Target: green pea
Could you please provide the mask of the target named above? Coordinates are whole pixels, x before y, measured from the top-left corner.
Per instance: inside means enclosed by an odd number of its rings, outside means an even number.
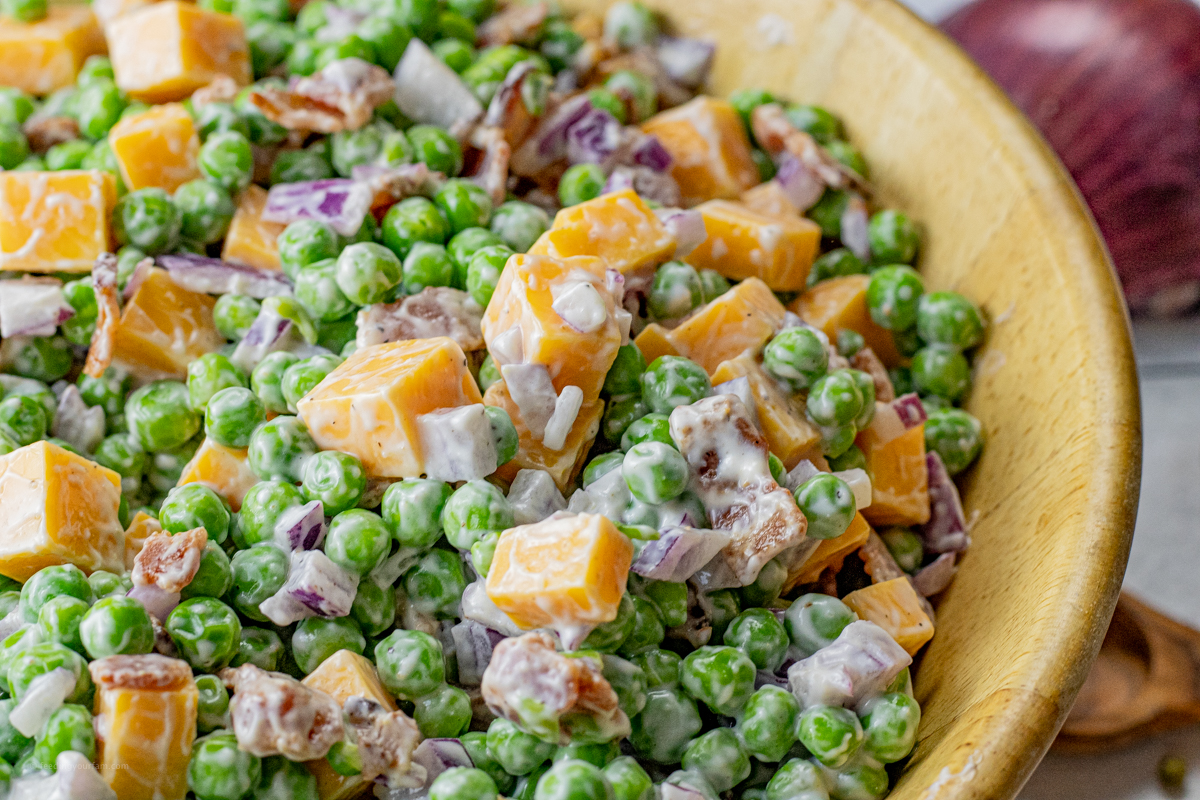
[[[141,484],[141,479],[148,465],[148,459],[143,449],[130,434],[120,433],[108,436],[100,442],[93,454],[93,459],[99,464],[115,471],[122,477],[122,491],[135,491]]]
[[[166,531],[170,533],[180,533],[202,527],[206,530],[210,539],[220,544],[226,538],[230,523],[230,513],[224,502],[210,487],[197,483],[172,488],[159,511],[159,519]]]
[[[965,357],[956,348],[945,345],[930,345],[919,350],[912,358],[911,371],[912,379],[915,390],[922,395],[936,395],[952,403],[962,398],[970,388],[971,382],[970,367]]]
[[[651,363],[642,377],[642,397],[653,412],[668,414],[677,406],[690,404],[711,394],[712,386],[704,369],[694,362],[680,356],[660,356]]]
[[[613,620],[601,624],[595,627],[588,635],[581,646],[585,650],[609,653],[615,652],[630,633],[635,619],[636,608],[632,598],[626,593],[621,596],[616,615]]]
[[[473,91],[482,104],[488,105],[502,82],[513,66],[523,61],[532,60],[536,63],[542,58],[517,45],[501,45],[486,48],[479,55],[475,62],[462,73],[463,80]],[[545,66],[544,59],[539,66]]]
[[[662,764],[672,764],[680,761],[692,737],[701,731],[702,723],[695,701],[678,689],[665,687],[648,691],[646,704],[642,712],[631,720],[630,743],[640,758]]]
[[[376,62],[390,73],[394,71],[413,35],[407,25],[384,14],[378,13],[370,16],[359,25],[357,32],[360,37],[372,47],[376,57]]]
[[[689,477],[689,471],[687,463],[677,449],[656,440],[634,445],[626,454],[622,466],[622,474],[633,496],[644,503],[657,504],[665,503],[678,496],[686,488]]]
[[[309,501],[316,500],[322,502],[326,515],[335,516],[356,506],[361,499],[366,487],[366,473],[358,457],[335,451],[320,451],[306,461],[302,473],[302,488],[305,496]]]
[[[251,376],[251,388],[263,403],[266,411],[281,413],[287,413],[287,402],[282,393],[282,383],[283,375],[289,367],[299,361],[298,357],[286,351],[277,351],[267,355],[253,370]]]
[[[653,81],[644,74],[630,70],[621,70],[610,75],[604,83],[604,87],[624,100],[632,115],[631,123],[636,124],[641,123],[656,113],[658,106],[657,90]]]
[[[656,606],[666,627],[678,627],[686,623],[688,614],[688,593],[687,584],[653,580],[645,580],[641,585],[641,592]]]
[[[587,762],[578,760],[564,760],[552,765],[538,782],[534,796],[535,800],[612,800],[612,790],[599,768]]]
[[[85,404],[102,407],[108,416],[119,414],[123,411],[126,395],[132,382],[131,376],[123,373],[112,367],[108,367],[100,378],[96,379],[81,373],[76,382]]]
[[[512,252],[506,246],[490,246],[479,249],[468,261],[466,278],[466,288],[477,303],[486,308],[499,281],[500,276]]]
[[[395,619],[396,603],[395,591],[392,586],[382,587],[371,580],[360,581],[349,616],[356,621],[364,634],[370,637],[377,636],[392,627]]]
[[[237,652],[241,633],[241,625],[234,610],[216,598],[208,597],[197,597],[185,601],[169,614],[164,626],[183,659],[198,671],[211,672],[226,666]]]
[[[458,288],[466,288],[467,272],[471,258],[480,250],[489,247],[499,247],[511,253],[511,249],[506,246],[500,238],[485,227],[473,226],[464,229],[453,235],[446,245],[446,251],[455,265],[455,278],[454,285]]]
[[[669,261],[658,268],[652,284],[648,302],[651,314],[658,319],[675,319],[685,316],[704,302],[703,288],[699,275],[694,267],[681,261]]]
[[[27,623],[21,626],[7,637],[0,644],[0,687],[7,693],[11,693],[12,689],[8,674],[10,666],[17,657],[29,648],[44,641],[44,637],[41,627],[36,625]]]
[[[531,773],[551,758],[555,751],[555,746],[521,730],[511,721],[499,717],[491,722],[486,735],[487,751],[508,774],[520,776]]]
[[[282,376],[281,389],[290,411],[295,412],[301,399],[310,392],[328,376],[341,362],[341,357],[329,355],[316,355],[297,362],[288,367]]]
[[[227,190],[213,181],[202,179],[197,179],[184,184],[177,189],[174,196],[174,203],[179,212],[181,223],[180,233],[184,238],[204,244],[212,244],[224,238],[234,215],[236,208]]]
[[[638,347],[630,343],[619,348],[616,357],[605,378],[604,390],[611,395],[622,395],[641,392],[641,375],[645,372],[647,365],[644,357]]]
[[[865,400],[857,380],[849,370],[837,370],[817,379],[812,385],[809,392],[806,406],[810,419],[818,425],[826,427],[848,425],[852,423],[864,412]]]
[[[195,125],[202,141],[214,133],[224,131],[236,131],[248,137],[250,136],[249,126],[232,104],[227,102],[212,102],[204,104],[198,111],[194,109]]]
[[[52,383],[66,376],[74,362],[71,346],[65,338],[56,337],[30,337],[22,340],[18,338],[10,339],[10,344],[5,347],[6,371],[24,378]]]
[[[497,467],[502,466],[515,458],[519,448],[519,437],[514,424],[507,411],[497,406],[485,406],[485,413],[488,417],[497,455]]]
[[[639,597],[631,597],[634,609],[633,621],[629,632],[619,647],[618,652],[628,658],[634,658],[658,647],[665,638],[665,629],[662,616],[656,605],[650,601]]]
[[[314,220],[298,220],[289,224],[277,238],[277,244],[280,260],[284,270],[293,279],[302,268],[336,258],[340,251],[340,244],[337,233],[326,223]]]
[[[10,698],[0,699],[0,755],[6,762],[15,763],[28,749],[33,744],[33,739],[22,734],[9,722],[9,716],[17,701]]]
[[[620,709],[631,718],[640,713],[646,704],[647,679],[641,667],[626,659],[612,654],[603,654],[603,674],[618,696]],[[583,648],[588,649],[586,642]],[[596,766],[604,766],[601,762]]]
[[[729,728],[716,728],[693,740],[688,746],[682,758],[682,768],[701,774],[718,792],[727,791],[748,777],[751,769],[749,757],[734,731]]]
[[[243,626],[242,636],[239,641],[238,651],[231,661],[230,666],[235,667],[248,663],[268,671],[276,671],[283,651],[283,644],[278,634],[271,630],[257,627]]]
[[[569,167],[560,180],[558,191],[558,196],[561,204],[565,207],[576,205],[599,197],[607,178],[602,168],[599,164],[581,163]]]
[[[248,383],[247,377],[224,354],[212,352],[203,355],[189,363],[187,370],[187,384],[190,406],[197,411],[203,411],[212,397],[221,390],[230,387],[245,387]]]
[[[91,713],[82,705],[66,704],[53,711],[36,738],[33,750],[33,758],[40,763],[54,765],[60,752],[73,751],[83,754],[88,760],[94,760],[96,756],[96,737]]]
[[[919,233],[917,228],[907,215],[897,211],[888,209],[877,212],[870,219],[868,227],[868,237],[872,258],[878,263],[887,263],[908,264],[913,262],[919,245]]]
[[[921,339],[929,344],[942,344],[964,350],[974,347],[982,341],[984,329],[982,316],[977,306],[960,293],[945,291],[922,295],[918,303],[917,332]]]
[[[442,173],[448,177],[456,176],[462,169],[463,157],[460,145],[447,131],[436,126],[428,125],[416,125],[407,130],[406,134],[413,147],[416,160],[425,164],[432,170]]]
[[[347,298],[356,304],[363,305],[381,302],[392,289],[400,282],[402,277],[400,261],[393,252],[379,244],[364,242],[347,246],[338,257],[336,264],[336,283]]]
[[[89,609],[87,601],[65,595],[51,598],[43,605],[38,616],[38,624],[42,628],[45,640],[60,643],[81,654],[85,652],[80,637],[80,623]]]
[[[388,487],[383,498],[381,512],[384,520],[401,546],[422,549],[430,547],[441,537],[442,531],[441,515],[452,493],[451,487],[446,482],[417,478],[407,478]]]
[[[816,800],[825,800],[828,796],[825,779],[821,769],[811,761],[798,758],[793,758],[782,765],[774,774],[766,787],[766,800],[793,800],[793,798],[802,798]]]
[[[0,434],[19,447],[31,444],[46,437],[48,425],[46,413],[38,401],[29,396],[11,396],[0,402]]]
[[[151,454],[148,464],[146,478],[148,485],[160,494],[166,494],[179,483],[184,468],[193,457],[199,446],[201,437],[195,437],[176,448]]]
[[[816,222],[821,229],[822,236],[828,238],[840,238],[841,232],[841,219],[849,199],[849,193],[844,191],[832,189],[826,189],[816,204],[806,212],[809,218]]]
[[[255,621],[267,621],[266,616],[258,609],[261,603],[278,592],[286,581],[289,565],[287,553],[267,543],[234,552],[230,565],[232,576],[231,586],[226,596],[230,603],[245,616]]]
[[[693,697],[703,702],[716,713],[732,716],[738,712],[754,691],[755,664],[737,648],[705,646],[694,651],[685,658],[681,670],[681,686]]]
[[[870,174],[868,165],[861,152],[851,143],[841,140],[834,140],[825,144],[827,151],[844,166],[865,178],[869,178]]]
[[[415,700],[414,719],[417,723],[422,735],[427,738],[456,738],[467,729],[472,717],[470,697],[461,688],[443,684]]]
[[[828,367],[828,355],[825,345],[812,329],[798,327],[785,329],[773,338],[765,347],[763,353],[763,364],[765,369],[795,392],[811,387],[826,374]]]
[[[516,786],[516,776],[509,774],[495,757],[489,753],[487,741],[487,733],[480,731],[472,731],[462,734],[459,738],[476,769],[482,770],[492,779],[499,792],[509,795]]]
[[[89,585],[92,589],[94,597],[98,599],[111,596],[123,596],[133,586],[127,575],[119,575],[103,570],[97,570],[87,577]],[[3,593],[0,597],[5,597]]]
[[[702,269],[698,271],[703,294],[704,303],[708,303],[725,293],[731,288],[729,281],[717,271],[710,269]]]
[[[477,184],[465,179],[450,179],[439,188],[434,197],[434,202],[445,215],[454,233],[475,227],[486,227],[490,220],[493,208],[489,194]]]
[[[303,422],[297,417],[280,415],[258,426],[251,435],[248,447],[248,466],[262,480],[282,479],[291,482],[301,481],[303,462],[316,452],[317,448]]]
[[[149,452],[158,452],[174,449],[184,444],[199,431],[201,418],[191,407],[188,389],[185,384],[173,381],[158,381],[138,389],[129,396],[125,408],[126,419],[131,432],[143,449]]]
[[[791,641],[806,657],[836,640],[846,626],[858,619],[856,613],[835,597],[816,593],[804,595],[794,601],[785,614],[785,624]]]
[[[782,665],[790,643],[787,631],[773,612],[763,608],[751,608],[744,611],[733,620],[723,635],[724,644],[740,649],[753,661],[756,669],[774,672]]]
[[[418,612],[443,617],[458,615],[459,603],[467,585],[461,558],[448,551],[435,548],[424,554],[404,576],[404,586],[411,607]]]
[[[15,87],[0,87],[0,125],[18,128],[33,114],[36,109],[32,98],[20,89]]]
[[[821,764],[835,768],[843,765],[852,757],[864,740],[864,733],[857,716],[851,711],[839,707],[818,705],[806,709],[801,713],[797,728],[798,739]]]
[[[279,480],[267,480],[254,485],[245,494],[238,517],[240,532],[248,546],[273,541],[275,523],[282,513],[293,506],[303,505],[306,501],[300,489],[289,483]]]
[[[195,741],[187,771],[187,784],[198,800],[243,800],[260,781],[262,773],[262,759],[239,748],[234,733],[218,732]]]
[[[507,499],[495,485],[482,480],[473,480],[465,483],[451,495],[445,504],[440,516],[441,526],[451,544],[461,550],[468,550],[484,531],[510,529],[514,524],[512,509]]]
[[[94,333],[98,312],[94,291],[89,278],[66,283],[63,287],[63,296],[75,311],[75,315],[61,323],[62,334],[72,344],[80,346],[89,346]]]
[[[241,449],[249,446],[252,432],[267,419],[264,404],[254,392],[241,386],[223,389],[212,396],[205,411],[205,433],[209,439],[223,446]]]
[[[100,599],[87,611],[80,624],[79,631],[83,647],[90,658],[97,659],[112,655],[129,655],[149,653],[154,650],[155,634],[151,619],[141,602],[133,598],[121,596],[113,596]]]
[[[403,276],[404,290],[406,294],[415,294],[427,287],[451,286],[453,282],[455,270],[453,261],[442,245],[426,242],[415,242],[403,262]]]
[[[882,763],[892,763],[906,757],[915,745],[921,714],[920,708],[915,699],[904,693],[889,693],[866,701],[860,720],[864,731],[863,747],[866,753]]]
[[[807,286],[811,287],[822,281],[833,278],[867,273],[867,266],[851,251],[845,247],[832,250],[817,258],[814,262],[807,279]]]
[[[636,445],[649,442],[655,442],[663,444],[673,449],[678,449],[670,434],[669,423],[669,418],[666,414],[650,413],[631,423],[625,431],[621,438],[621,449],[627,452]]]
[[[476,51],[470,43],[461,39],[450,38],[439,40],[433,44],[431,48],[434,54],[448,66],[457,73],[461,73],[472,64],[476,56]]]
[[[104,138],[119,119],[126,105],[126,101],[121,92],[111,80],[96,80],[81,88],[77,98],[77,112],[80,131],[84,136],[92,140],[98,140]]]
[[[654,796],[654,788],[651,778],[634,757],[622,756],[612,760],[602,768],[603,775],[612,787],[614,800],[651,800]]]
[[[69,565],[44,567],[28,579],[21,588],[20,606],[24,620],[31,623],[38,621],[41,608],[52,598],[59,596],[70,596],[91,604],[93,600],[93,593],[85,575],[79,568]]]
[[[14,656],[8,667],[7,676],[13,697],[19,701],[23,699],[32,682],[37,678],[60,668],[68,670],[76,676],[76,685],[67,699],[68,702],[76,703],[83,702],[91,692],[93,688],[84,657],[64,645],[48,640],[21,649]]]
[[[920,298],[924,290],[923,282],[919,274],[910,267],[902,265],[891,265],[878,268],[873,272],[867,289],[866,300],[870,315],[877,324],[892,331],[904,331],[913,327],[917,321]]]
[[[620,468],[624,458],[624,452],[610,452],[595,457],[583,470],[581,479],[584,489],[612,470]]]
[[[310,148],[302,150],[283,150],[277,155],[271,170],[270,181],[271,185],[328,179],[335,175],[327,155],[319,150]],[[293,55],[302,49],[302,40],[293,48]]]
[[[441,646],[437,639],[423,632],[397,629],[375,647],[374,655],[381,682],[393,694],[402,699],[414,700],[433,691],[445,682],[445,668]],[[489,748],[508,771],[513,772],[490,744],[489,733]]]
[[[331,136],[331,158],[335,173],[349,179],[355,166],[365,165],[374,161],[382,150],[383,131],[376,127],[369,125],[359,129],[340,131]]]
[[[53,171],[82,169],[83,160],[90,154],[91,146],[87,141],[79,139],[52,145],[45,155],[46,169]]]
[[[181,216],[170,196],[162,189],[150,187],[130,192],[118,201],[112,220],[114,236],[119,244],[130,244],[150,255],[157,255],[171,250],[178,242],[181,231]]]
[[[437,207],[429,200],[423,197],[411,197],[392,206],[385,215],[382,222],[383,243],[399,258],[405,258],[416,242],[427,242],[435,244],[442,244],[449,238],[451,230],[449,222]]]
[[[733,91],[729,96],[729,102],[741,117],[747,131],[751,133],[751,118],[754,110],[760,106],[779,102],[778,98],[770,91],[759,88],[744,88]]]
[[[331,521],[324,545],[325,553],[334,563],[351,573],[362,576],[370,572],[387,556],[392,535],[380,516],[367,510],[354,508],[336,515]]]
[[[29,157],[30,152],[28,142],[21,130],[15,126],[0,124],[0,169],[11,170],[17,167]]]
[[[763,762],[772,763],[780,761],[796,742],[795,730],[800,711],[799,704],[791,692],[773,685],[766,685],[757,690],[747,702],[737,723],[736,731],[748,753]]]
[[[950,408],[942,408],[930,412],[924,428],[925,434],[926,450],[939,453],[949,475],[953,476],[965,470],[980,454],[983,444],[983,430],[980,421],[967,412],[960,409]]]
[[[499,791],[495,782],[489,774],[481,769],[458,767],[453,767],[440,774],[431,784],[428,791],[430,800],[496,800]]]
[[[366,642],[358,623],[350,617],[343,617],[331,619],[320,617],[311,617],[300,622],[291,639],[291,649],[297,665],[306,675],[311,673],[333,654],[344,649],[361,655],[365,648]]]
[[[771,604],[779,597],[787,578],[788,570],[777,557],[763,566],[755,580],[750,584],[742,587],[740,591],[743,607],[765,607]]]
[[[526,252],[543,233],[550,228],[551,220],[546,211],[532,204],[520,201],[508,201],[499,206],[491,217],[490,229],[509,247],[515,252]]]
[[[181,592],[181,597],[186,600],[192,597],[223,597],[232,586],[232,570],[229,558],[217,542],[210,540],[202,553],[200,565],[192,580]]]
[[[617,444],[621,443],[625,432],[634,424],[649,413],[649,408],[639,394],[623,396],[611,399],[605,412],[601,427],[605,440]]]
[[[204,176],[231,194],[237,194],[248,186],[253,176],[254,162],[250,144],[246,136],[234,131],[220,131],[209,136],[200,149],[197,159],[197,165]]]
[[[832,539],[844,533],[853,520],[857,510],[855,496],[847,483],[835,475],[828,473],[819,473],[797,488],[795,493],[796,501],[808,522],[807,535],[819,539]]]

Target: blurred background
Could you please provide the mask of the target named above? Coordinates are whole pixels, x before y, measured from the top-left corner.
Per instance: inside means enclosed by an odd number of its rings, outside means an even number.
[[[970,6],[963,0],[904,0],[916,13],[952,34],[1014,98],[1045,134],[1076,178],[1107,240],[1134,314],[1133,328],[1140,378],[1144,443],[1144,469],[1134,542],[1124,590],[1178,621],[1200,629],[1200,551],[1196,535],[1200,511],[1200,281],[1200,11],[1187,0],[982,0]],[[1131,745],[1091,756],[1050,752],[1020,796],[1022,800],[1183,797],[1200,799],[1200,723],[1139,739]],[[1178,757],[1188,769],[1179,787],[1162,784],[1158,771],[1164,755]]]

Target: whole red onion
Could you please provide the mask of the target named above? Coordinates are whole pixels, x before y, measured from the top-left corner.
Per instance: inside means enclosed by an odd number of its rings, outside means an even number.
[[[1042,131],[1079,185],[1109,246],[1131,309],[1167,313],[1184,309],[1200,298],[1200,9],[1187,0],[979,0],[946,20],[942,27],[968,51]]]

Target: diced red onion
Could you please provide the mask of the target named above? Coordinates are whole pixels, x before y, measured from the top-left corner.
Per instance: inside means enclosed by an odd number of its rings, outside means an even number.
[[[513,154],[510,164],[511,171],[517,175],[532,176],[567,157],[567,137],[569,129],[592,111],[593,107],[585,94],[579,94],[567,100],[541,122],[530,137]]]
[[[440,59],[419,39],[414,37],[409,43],[394,73],[396,87],[395,96],[396,104],[405,115],[417,122],[436,125],[449,129],[478,118],[485,111],[472,91],[453,70]]]
[[[929,521],[920,527],[926,550],[934,553],[963,552],[968,548],[970,541],[966,518],[958,490],[946,469],[937,451],[926,452],[930,514]]]
[[[703,217],[700,212],[694,209],[668,208],[655,209],[656,215],[671,234],[676,239],[676,249],[674,255],[676,259],[682,258],[689,254],[707,239],[707,234]]]
[[[588,279],[568,282],[552,288],[552,308],[565,323],[578,333],[590,334],[602,327],[607,320],[608,314],[605,302],[594,284]]]
[[[416,427],[426,475],[429,479],[453,482],[482,479],[496,470],[498,457],[490,422],[482,404],[477,403],[452,408],[440,409],[416,416]]]
[[[291,342],[299,337],[294,334],[294,322],[272,310],[264,308],[260,312],[245,335],[235,348],[230,360],[247,374],[271,352],[289,349]]]
[[[321,550],[298,550],[291,553],[289,573],[284,585],[276,595],[260,603],[260,610],[275,624],[284,626],[303,618],[298,616],[301,606],[309,611],[308,616],[343,617],[349,614],[359,581],[358,576],[348,572],[330,560]]]
[[[667,172],[659,172],[644,166],[617,166],[612,170],[602,189],[602,194],[628,189],[632,189],[644,199],[670,207],[676,206],[681,200],[679,185],[673,176]]]
[[[394,585],[401,576],[418,561],[422,553],[419,548],[402,548],[387,558],[368,575],[368,579],[380,586],[385,588]]]
[[[655,46],[657,58],[663,69],[670,78],[684,87],[695,90],[703,86],[706,82],[714,60],[716,49],[715,43],[709,40],[681,37],[661,36]]]
[[[506,637],[502,634],[474,620],[466,619],[451,627],[456,650],[459,682],[465,686],[480,686],[484,672],[491,659],[492,652],[497,644]]]
[[[777,183],[791,202],[801,213],[813,207],[824,193],[825,183],[798,158],[785,151],[773,180]]]
[[[84,401],[76,384],[69,384],[61,394],[51,428],[52,435],[73,445],[81,452],[90,454],[105,436],[106,426],[106,414],[101,406],[88,406]]]
[[[577,418],[583,402],[583,392],[578,386],[569,385],[564,386],[557,399],[554,411],[545,426],[543,437],[543,444],[549,451],[560,451],[565,446],[565,442]]]
[[[519,636],[524,632],[502,611],[495,604],[487,595],[484,581],[480,579],[467,586],[462,596],[460,605],[461,615],[464,619],[472,619],[506,636]]]
[[[821,472],[810,460],[802,460],[788,473],[785,485],[786,488],[793,492],[811,478]]]
[[[237,293],[260,299],[273,296],[291,295],[292,283],[283,272],[226,262],[221,260],[192,254],[159,255],[157,262],[167,269],[173,282],[184,288],[199,293],[218,294]]]
[[[118,800],[116,792],[105,782],[87,756],[75,751],[67,750],[58,754],[55,761],[53,774],[36,771],[14,778],[10,786],[7,800]]]
[[[855,495],[856,506],[859,511],[871,505],[872,499],[872,487],[871,480],[866,471],[860,468],[854,468],[849,470],[834,472],[833,474],[845,481]]]
[[[649,579],[677,582],[684,582],[712,560],[730,541],[729,534],[718,531],[678,527],[663,531],[657,540],[647,542],[632,565],[630,570]]]
[[[664,782],[660,788],[659,800],[708,800],[707,795],[702,791],[692,787],[669,782]],[[668,781],[675,776],[673,775],[668,778]]]
[[[36,281],[15,280],[0,282],[0,336],[6,337],[19,336],[53,336],[59,324],[75,316],[75,310],[64,298],[61,284],[57,281]]]
[[[885,444],[903,435],[908,428],[902,421],[898,410],[890,403],[884,403],[876,401],[876,412],[869,426],[868,426],[877,438],[880,445]]]
[[[147,257],[138,261],[126,282],[125,286],[121,293],[122,300],[127,300],[133,296],[144,281],[149,275],[154,267],[154,259]]]
[[[23,614],[18,607],[13,607],[15,608],[0,620],[0,641],[2,641],[22,627],[25,623]]]
[[[313,550],[320,546],[327,531],[322,502],[314,500],[303,505],[290,507],[281,514],[276,522],[274,530],[274,540],[276,545],[288,552],[299,550]]]
[[[890,404],[907,430],[924,423],[928,418],[923,404],[916,393],[909,393],[896,398]]]
[[[546,426],[554,412],[558,397],[546,366],[542,364],[509,364],[501,367],[501,374],[512,398],[519,410],[524,423],[537,440],[542,440]]]
[[[161,621],[165,621],[169,615],[180,603],[180,594],[176,592],[168,592],[154,584],[134,586],[127,592],[127,596],[141,601],[149,614]]]
[[[674,159],[658,137],[653,135],[642,135],[636,139],[632,147],[631,156],[633,163],[639,166],[645,167],[657,172],[666,172],[671,169]]]
[[[70,670],[60,667],[36,677],[31,681],[19,703],[10,711],[9,722],[22,734],[29,737],[35,736],[50,717],[65,701],[75,689],[77,684],[77,676]]]
[[[412,760],[426,770],[426,786],[430,785],[442,773],[452,768],[459,767],[471,768],[475,765],[458,738],[430,738],[421,742],[413,753]]]
[[[956,553],[948,552],[940,555],[932,562],[915,573],[912,578],[913,585],[920,594],[925,597],[930,597],[939,593],[948,587],[956,572]]]
[[[508,494],[509,503],[513,511],[514,520],[517,525],[530,524],[544,520],[556,512],[565,510],[567,506],[566,502],[549,473],[538,469],[520,469],[511,484]]]
[[[817,705],[833,705],[853,708],[864,700],[882,691],[912,660],[908,653],[885,631],[873,622],[861,620],[846,626],[834,642],[790,667],[787,674],[791,690],[804,709]]]
[[[266,204],[261,216],[263,221],[285,224],[300,220],[309,219],[327,223],[343,236],[353,236],[359,229],[374,200],[374,192],[368,184],[352,180],[336,178],[313,181],[277,184],[269,190]]]
[[[604,164],[610,160],[622,145],[624,128],[607,110],[593,108],[567,129],[567,159],[572,164],[586,163]]]
[[[846,204],[840,219],[842,243],[860,259],[868,262],[871,257],[868,234],[868,226],[869,218],[866,204],[862,197],[856,194],[851,194]]]
[[[786,675],[782,676],[768,670],[759,669],[756,673],[754,685],[756,690],[767,685],[775,686],[781,688],[788,688],[788,683]]]
[[[751,385],[748,377],[743,375],[713,386],[713,394],[730,394],[741,400],[752,420],[757,427],[759,423],[757,412],[757,406]]]
[[[634,172],[631,168],[617,167],[609,174],[603,187],[601,193],[605,194],[632,189],[634,188]]]

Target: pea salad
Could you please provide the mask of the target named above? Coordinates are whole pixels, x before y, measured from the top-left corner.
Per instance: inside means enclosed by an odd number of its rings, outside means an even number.
[[[705,93],[714,44],[677,35],[640,2],[570,17],[553,3],[485,0],[95,0],[88,6],[0,0],[0,797],[46,800],[873,800],[884,798],[921,738],[912,662],[935,636],[935,607],[970,545],[970,523],[954,481],[981,455],[984,425],[967,411],[974,351],[988,332],[981,308],[957,291],[929,291],[919,270],[922,225],[876,198],[867,157],[831,110],[751,87],[720,98]]]

